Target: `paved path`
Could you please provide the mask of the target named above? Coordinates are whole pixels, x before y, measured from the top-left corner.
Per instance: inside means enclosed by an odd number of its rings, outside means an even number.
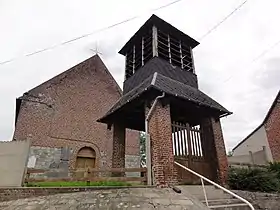
[[[152,209],[179,210],[197,210],[201,209],[191,200],[185,197],[184,195],[175,193],[173,190],[169,189],[145,188],[143,189],[135,188],[123,189],[101,190],[86,192],[82,192],[66,194],[60,194],[30,198],[4,202],[0,203],[0,209],[9,210],[57,210],[55,209],[64,210],[73,210],[80,209],[78,210],[95,209],[103,210],[128,209],[143,209],[148,210]]]

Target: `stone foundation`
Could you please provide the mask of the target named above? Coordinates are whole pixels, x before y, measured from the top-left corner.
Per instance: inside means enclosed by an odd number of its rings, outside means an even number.
[[[72,155],[72,150],[66,147],[62,148],[56,148],[42,147],[32,146],[30,149],[29,156],[28,165],[27,163],[28,168],[45,169],[52,169],[52,172],[47,172],[43,174],[32,174],[31,178],[32,177],[44,177],[48,178],[57,177],[67,177],[69,173],[69,160],[71,153]]]
[[[29,155],[28,168],[45,169],[51,169],[52,172],[47,172],[43,174],[34,174],[30,177],[43,177],[48,178],[63,177],[67,177],[69,174],[69,161],[70,157],[73,153],[72,149],[64,148],[54,148],[44,147],[32,146],[30,149]],[[140,156],[136,155],[125,155],[125,168],[140,168]],[[126,175],[128,177],[139,177],[141,173],[137,172],[127,172]],[[100,162],[103,165],[104,160]]]

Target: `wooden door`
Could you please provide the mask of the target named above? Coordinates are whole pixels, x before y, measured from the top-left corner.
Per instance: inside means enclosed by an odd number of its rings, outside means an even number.
[[[81,157],[77,157],[76,164],[76,169],[85,169],[90,168],[90,169],[95,167],[95,158]],[[83,172],[78,172],[74,175],[76,175],[76,177],[84,177],[85,173]]]

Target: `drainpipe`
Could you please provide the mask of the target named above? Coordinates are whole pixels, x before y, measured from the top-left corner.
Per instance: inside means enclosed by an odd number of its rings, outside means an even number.
[[[148,124],[150,119],[150,117],[157,103],[158,99],[163,98],[165,95],[164,91],[163,94],[161,96],[157,96],[151,107],[151,108],[148,113],[145,120],[145,125],[146,143],[146,156],[147,174],[147,183],[149,186],[152,185],[152,175],[151,158],[151,145],[149,132],[148,128]]]

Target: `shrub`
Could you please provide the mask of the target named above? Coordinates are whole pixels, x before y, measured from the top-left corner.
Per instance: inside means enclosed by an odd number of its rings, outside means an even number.
[[[275,192],[279,191],[280,187],[280,181],[277,176],[278,174],[271,170],[267,169],[263,169],[255,168],[251,169],[245,168],[233,168],[229,170],[228,183],[228,184],[231,189],[240,190],[254,191],[267,192]]]
[[[272,172],[275,172],[276,173],[279,180],[280,180],[280,162],[274,162],[272,163],[273,162],[269,163],[268,170]]]

